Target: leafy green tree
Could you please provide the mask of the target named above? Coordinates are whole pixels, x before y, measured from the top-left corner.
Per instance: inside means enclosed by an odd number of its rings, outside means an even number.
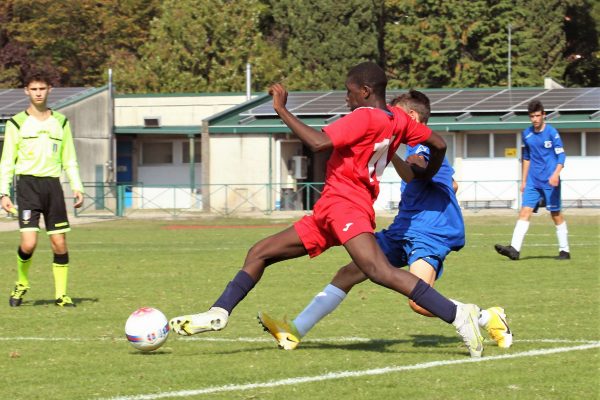
[[[473,0],[468,2],[456,0],[250,0],[243,2],[226,0],[63,0],[2,0],[0,4],[0,86],[20,86],[23,77],[33,66],[42,65],[52,70],[65,86],[100,86],[106,83],[106,70],[113,67],[117,89],[124,92],[223,91],[242,91],[245,87],[245,64],[252,63],[253,90],[264,90],[269,83],[285,79],[289,89],[314,90],[341,89],[348,67],[369,59],[385,67],[393,87],[483,87],[508,85],[508,26],[511,25],[511,85],[516,86],[540,86],[547,75],[570,86],[599,86],[600,74],[598,27],[600,20],[600,2],[587,0]]]
[[[567,45],[563,55],[568,63],[563,78],[565,84],[569,86],[574,86],[595,87],[600,86],[600,48],[598,40],[598,32],[600,20],[600,2],[596,1],[591,5],[589,1],[583,0],[574,2],[567,9],[567,13],[565,19],[565,28]]]
[[[279,45],[285,60],[285,77],[288,88],[308,90],[343,89],[345,77],[349,68],[358,63],[366,60],[382,63],[382,51],[380,21],[384,12],[383,1],[348,0],[344,1],[328,0],[315,1],[307,0],[268,0],[272,22],[267,35]]]
[[[3,27],[5,36],[9,38],[9,42],[2,48],[7,52],[6,47],[17,49],[24,53],[21,57],[21,62],[40,65],[56,69],[60,75],[62,84],[66,86],[100,86],[106,82],[105,74],[107,61],[117,54],[125,52],[134,53],[146,37],[145,27],[147,20],[156,14],[158,0],[64,0],[59,4],[51,0],[9,0],[2,6],[7,8],[7,20]],[[21,74],[26,72],[29,67],[21,65]]]
[[[240,2],[224,0],[166,0],[161,4],[161,17],[153,20],[150,26],[150,40],[139,49],[139,61],[134,63],[129,59],[115,65],[117,86],[120,90],[143,92],[199,92],[242,91],[245,87],[247,61],[253,65],[254,89],[263,90],[271,77],[278,74],[278,61],[280,57],[276,48],[265,41],[258,28],[261,16],[265,9],[263,4],[255,0]]]

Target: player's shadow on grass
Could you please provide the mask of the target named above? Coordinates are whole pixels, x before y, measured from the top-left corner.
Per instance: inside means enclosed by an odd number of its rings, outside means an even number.
[[[130,351],[129,355],[136,356],[141,356],[145,357],[156,356],[163,356],[171,354],[173,354],[173,352],[168,350],[156,350],[152,351]]]
[[[302,347],[311,348],[309,347],[323,349],[330,348],[366,351],[383,352],[390,352],[389,347],[399,344],[412,344],[413,347],[434,347],[445,346],[449,344],[456,344],[461,343],[461,338],[436,335],[411,335],[412,339],[373,339],[366,341],[355,343],[331,343],[321,342],[317,343],[308,341],[302,344]]]
[[[94,303],[99,302],[99,298],[72,298],[73,303],[77,306],[83,303]],[[46,300],[36,300],[32,302],[24,302],[23,305],[25,305],[28,303],[33,306],[51,305],[55,305],[55,300],[48,300],[44,299]]]
[[[446,345],[451,344],[462,343],[461,339],[457,336],[453,336],[427,335],[410,335],[413,339],[413,347],[437,347],[441,345]]]
[[[416,347],[427,347],[431,348],[438,347],[446,347],[449,345],[461,344],[461,340],[457,337],[453,337],[434,335],[411,335],[412,339],[373,339],[366,341],[351,343],[329,343],[325,341],[316,342],[311,342],[310,339],[302,343],[299,348],[308,349],[318,349],[322,350],[331,349],[338,349],[364,351],[378,352],[382,353],[398,351],[390,349],[391,346],[406,344]]]
[[[520,259],[521,261],[525,260],[542,259],[546,259],[555,261],[559,261],[560,260],[556,260],[556,256],[542,255],[538,256],[532,256],[520,257],[519,261]]]

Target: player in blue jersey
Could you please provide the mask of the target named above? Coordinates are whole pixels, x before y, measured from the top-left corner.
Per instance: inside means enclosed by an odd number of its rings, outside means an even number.
[[[397,171],[403,179],[401,200],[398,214],[389,227],[375,234],[377,242],[382,249],[391,264],[397,267],[409,266],[409,271],[432,286],[442,274],[444,260],[451,251],[458,251],[465,245],[465,234],[463,218],[455,193],[457,186],[453,178],[454,171],[446,159],[432,180],[415,179],[412,168],[422,168],[429,158],[429,149],[423,145],[407,146],[406,163],[397,156],[392,161]],[[288,350],[295,349],[303,336],[318,322],[336,308],[355,285],[367,279],[353,262],[339,270],[333,279],[292,322],[280,321],[270,317],[264,312],[259,312],[259,321],[263,326],[276,340],[279,346]],[[508,348],[512,343],[512,334],[506,322],[506,315],[500,306],[481,311],[478,322],[501,347]],[[416,121],[426,123],[430,113],[429,100],[425,94],[413,90],[394,99],[392,104],[402,108]],[[415,312],[427,316],[433,315],[409,299],[409,305]]]
[[[541,101],[533,100],[528,105],[529,117],[532,125],[522,132],[522,178],[521,191],[523,192],[521,209],[513,233],[511,244],[507,246],[496,244],[495,248],[498,253],[512,260],[519,260],[521,247],[528,230],[532,213],[537,211],[537,205],[541,202],[545,203],[546,209],[550,211],[551,217],[555,225],[559,248],[558,260],[570,260],[567,225],[561,211],[561,191],[560,174],[564,166],[566,157],[559,132],[553,127],[545,122],[545,111]]]

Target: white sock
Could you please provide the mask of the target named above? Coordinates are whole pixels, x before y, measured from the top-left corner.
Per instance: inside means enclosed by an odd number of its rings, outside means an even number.
[[[490,317],[489,313],[487,310],[481,309],[478,321],[479,326],[481,327],[485,327],[485,326],[488,322]],[[456,305],[459,306],[465,304],[453,299],[448,299]]]
[[[511,246],[518,251],[520,251],[525,236],[528,230],[529,226],[529,221],[523,220],[518,220],[515,226],[511,242]]]
[[[347,294],[342,290],[333,285],[328,284],[322,292],[318,293],[304,310],[295,318],[293,322],[300,336],[304,336],[311,328],[323,318],[337,308],[338,305],[343,301]]]
[[[490,318],[490,315],[488,311],[484,309],[483,308],[480,312],[480,315],[478,321],[479,326],[485,328],[485,327],[488,323]]]
[[[559,247],[559,251],[562,251],[569,252],[568,235],[568,234],[567,226],[566,221],[558,225],[556,225],[556,234],[558,239]]]

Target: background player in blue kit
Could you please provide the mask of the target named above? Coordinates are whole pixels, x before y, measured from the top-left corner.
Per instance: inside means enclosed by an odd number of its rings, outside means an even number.
[[[567,225],[561,212],[561,193],[560,174],[564,166],[566,157],[559,133],[555,128],[545,122],[545,112],[542,103],[536,99],[528,103],[528,112],[532,125],[522,132],[522,180],[521,189],[523,193],[522,204],[518,220],[514,229],[511,244],[507,246],[496,244],[495,248],[498,253],[513,260],[518,260],[523,241],[529,227],[531,216],[540,200],[545,202],[546,208],[550,211],[551,217],[555,224],[559,247],[559,253],[556,258],[560,260],[570,259]]]
[[[389,227],[375,234],[377,241],[391,264],[397,267],[409,266],[409,271],[432,286],[442,274],[444,258],[452,251],[459,251],[465,245],[465,235],[463,218],[455,193],[457,186],[453,179],[454,170],[445,158],[439,170],[431,180],[414,179],[411,163],[421,169],[429,157],[429,148],[419,144],[414,146],[407,146],[406,163],[397,156],[393,160],[394,166],[402,178],[402,194],[398,215]],[[259,321],[276,340],[281,348],[290,350],[296,348],[300,340],[314,325],[331,312],[339,305],[353,286],[366,280],[366,276],[352,262],[340,269],[333,279],[291,323],[275,320],[263,312],[259,312]],[[506,322],[506,315],[500,306],[481,311],[478,322],[501,347],[508,348],[512,343],[512,334]],[[411,90],[395,99],[392,104],[402,108],[416,121],[426,123],[430,113],[430,105],[428,97],[420,92]],[[409,299],[409,305],[415,312],[427,316],[433,315]]]

